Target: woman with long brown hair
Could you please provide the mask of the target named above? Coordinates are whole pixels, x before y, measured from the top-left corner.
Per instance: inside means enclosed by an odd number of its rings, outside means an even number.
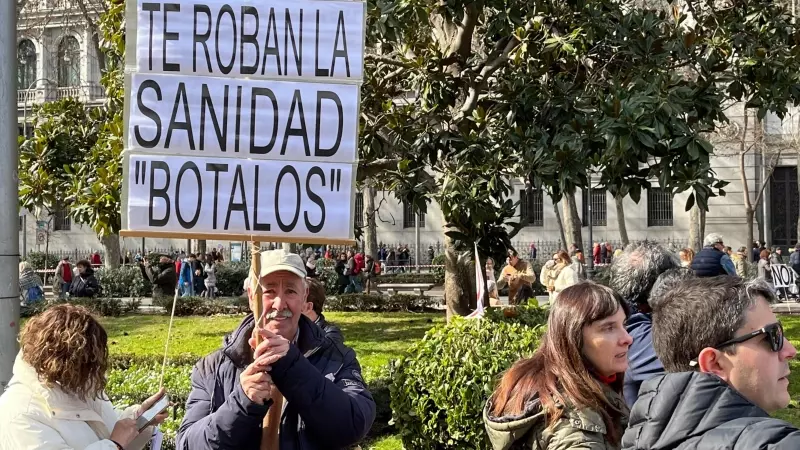
[[[528,448],[543,450],[563,450],[575,448],[597,450],[618,449],[627,420],[628,410],[622,397],[623,375],[628,365],[628,348],[633,340],[624,328],[629,311],[621,297],[609,288],[592,282],[583,282],[565,289],[551,309],[546,332],[539,347],[531,357],[517,362],[504,374],[484,410],[484,420],[493,449]]]
[[[104,450],[137,450],[143,448],[152,437],[152,425],[161,423],[169,415],[165,412],[158,414],[148,423],[137,424],[137,419],[161,398],[163,390],[139,405],[133,406],[123,411],[116,411],[104,393],[107,380],[108,356],[107,333],[85,308],[66,304],[53,307],[28,321],[21,335],[21,348],[13,368],[13,376],[5,392],[0,397],[0,449],[50,450],[61,449]]]

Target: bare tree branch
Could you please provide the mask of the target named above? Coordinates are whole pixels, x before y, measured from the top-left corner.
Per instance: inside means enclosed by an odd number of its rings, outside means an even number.
[[[469,57],[472,51],[472,45],[473,33],[480,13],[482,8],[482,4],[478,2],[474,2],[466,5],[464,19],[454,42],[453,53],[459,55],[462,61],[466,61]]]

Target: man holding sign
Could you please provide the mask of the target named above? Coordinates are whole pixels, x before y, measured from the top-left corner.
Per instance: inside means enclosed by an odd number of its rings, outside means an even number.
[[[183,450],[212,449],[331,449],[348,447],[364,437],[375,419],[376,405],[363,381],[360,366],[352,349],[325,338],[324,332],[303,314],[308,292],[305,268],[300,256],[278,250],[261,253],[260,281],[263,298],[250,298],[251,309],[256,311],[255,302],[263,302],[264,319],[247,316],[238,329],[226,337],[223,348],[200,360],[195,366],[192,376],[192,390],[188,399],[185,417],[178,434],[178,448]],[[284,403],[278,431],[264,426],[265,419],[274,403]],[[274,436],[277,431],[279,446],[274,446],[261,436]],[[255,332],[261,337],[261,343],[256,346]]]

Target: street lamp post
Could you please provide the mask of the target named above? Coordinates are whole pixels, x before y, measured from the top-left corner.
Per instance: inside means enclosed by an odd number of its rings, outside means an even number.
[[[592,172],[590,171],[588,179],[587,211],[588,213],[588,240],[589,238],[588,247],[588,260],[586,274],[589,280],[593,279],[595,269],[594,264],[594,258],[593,254],[594,250],[593,245],[593,225],[592,202]]]

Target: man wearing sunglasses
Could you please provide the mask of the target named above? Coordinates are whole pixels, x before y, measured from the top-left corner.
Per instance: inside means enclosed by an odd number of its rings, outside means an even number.
[[[746,282],[737,277],[721,276],[682,281],[653,304],[653,341],[656,352],[668,373],[642,383],[637,401],[632,408],[628,427],[622,441],[622,450],[696,449],[705,450],[728,448],[785,450],[800,448],[800,430],[783,421],[771,418],[769,414],[788,406],[790,399],[788,391],[789,361],[796,356],[796,350],[784,336],[782,327],[769,306],[775,299],[768,286],[760,281]]]

